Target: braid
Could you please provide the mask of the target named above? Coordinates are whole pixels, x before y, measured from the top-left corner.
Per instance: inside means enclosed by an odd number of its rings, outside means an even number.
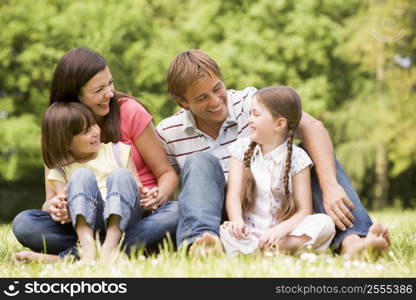
[[[247,150],[244,154],[243,162],[244,166],[243,176],[242,193],[241,191],[242,197],[242,208],[244,212],[248,212],[253,208],[256,194],[256,188],[255,183],[252,172],[250,167],[251,165],[251,159],[255,148],[257,144],[256,142],[251,142]]]
[[[284,220],[290,217],[294,213],[295,209],[295,205],[293,199],[290,194],[289,187],[289,174],[291,166],[292,154],[294,135],[294,131],[293,127],[294,127],[292,123],[289,123],[289,128],[287,146],[287,155],[284,170],[283,180],[284,184],[284,202],[282,203],[281,210],[279,214],[279,219]]]
[[[292,128],[291,124],[289,124],[289,128],[287,146],[287,155],[285,164],[284,175],[284,184],[285,196],[287,197],[289,194],[289,173],[291,165],[292,149],[294,136],[294,132]]]

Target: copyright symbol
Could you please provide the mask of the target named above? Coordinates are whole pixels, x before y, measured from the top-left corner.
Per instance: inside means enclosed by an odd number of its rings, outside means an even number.
[[[393,11],[393,15],[385,18],[380,22],[377,23],[372,31],[372,35],[378,40],[385,43],[392,43],[397,41],[401,39],[406,35],[406,31],[398,26],[398,18],[402,17],[407,12],[404,10],[398,9]]]

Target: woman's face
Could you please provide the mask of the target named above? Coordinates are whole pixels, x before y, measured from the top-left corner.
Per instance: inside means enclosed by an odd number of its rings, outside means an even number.
[[[103,71],[99,72],[86,83],[81,89],[80,95],[78,97],[81,103],[90,108],[94,115],[97,121],[98,121],[104,117],[109,113],[110,107],[109,105],[110,99],[114,97],[114,86],[111,74],[109,69],[107,65]]]

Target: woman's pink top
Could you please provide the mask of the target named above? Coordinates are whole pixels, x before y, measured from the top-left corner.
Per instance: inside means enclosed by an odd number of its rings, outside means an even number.
[[[152,119],[152,116],[145,110],[143,106],[133,99],[127,98],[119,98],[120,108],[120,116],[121,142],[131,146],[132,157],[142,184],[149,189],[157,185],[157,180],[151,170],[143,159],[138,150],[135,141],[142,133],[144,129],[148,126]]]

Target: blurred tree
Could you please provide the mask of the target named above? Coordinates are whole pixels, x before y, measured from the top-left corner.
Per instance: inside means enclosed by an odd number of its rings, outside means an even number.
[[[42,165],[39,148],[40,120],[47,106],[51,76],[58,60],[65,52],[74,47],[85,47],[95,50],[105,57],[114,77],[116,89],[140,98],[149,108],[156,123],[179,108],[167,97],[166,74],[170,62],[177,53],[186,49],[197,48],[207,52],[220,64],[227,87],[239,89],[249,86],[261,87],[278,84],[290,85],[298,90],[303,100],[304,110],[324,121],[334,138],[338,156],[352,178],[355,186],[370,200],[375,195],[379,200],[388,194],[390,182],[398,178],[403,181],[403,174],[413,174],[410,169],[415,167],[414,111],[415,69],[415,4],[410,0],[361,1],[349,0],[250,1],[198,0],[106,0],[102,1],[88,0],[7,0],[0,3],[0,124],[0,181],[18,180]]]
[[[363,4],[357,15],[349,19],[344,33],[344,43],[339,44],[337,52],[342,58],[358,64],[353,95],[332,117],[335,140],[338,145],[337,151],[341,159],[347,162],[347,170],[359,187],[373,189],[369,196],[374,198],[371,206],[376,209],[386,206],[389,199],[397,198],[390,193],[390,181],[396,178],[407,169],[415,167],[416,142],[414,135],[416,120],[411,112],[415,111],[416,103],[414,95],[416,84],[415,57],[416,43],[415,39],[416,7],[414,1],[407,0],[370,1]],[[367,186],[362,184],[367,176],[374,176]],[[412,198],[416,201],[416,191]]]

